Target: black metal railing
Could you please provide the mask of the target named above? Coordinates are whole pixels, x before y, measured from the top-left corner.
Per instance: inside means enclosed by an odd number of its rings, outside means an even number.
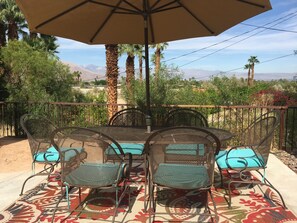
[[[241,142],[240,133],[251,123],[258,117],[268,111],[275,110],[279,111],[281,115],[281,120],[279,128],[276,132],[274,143],[274,147],[281,148],[292,149],[288,146],[296,146],[296,138],[293,137],[294,142],[290,144],[288,140],[292,140],[292,135],[296,134],[296,124],[289,124],[287,119],[293,117],[296,123],[297,121],[296,115],[297,111],[291,108],[276,106],[216,106],[194,105],[164,105],[162,106],[152,106],[153,122],[155,126],[163,125],[165,116],[169,110],[179,107],[195,109],[204,115],[207,119],[210,127],[222,128],[228,130],[237,135],[228,143],[232,144]],[[22,136],[24,135],[19,122],[21,116],[26,113],[30,113],[44,115],[58,126],[83,126],[81,127],[104,125],[108,123],[108,104],[84,103],[24,103],[0,102],[0,136]],[[129,105],[123,104],[111,105],[117,106],[119,110],[129,107]],[[284,129],[290,127],[290,130]]]
[[[288,152],[297,155],[297,106],[291,106],[293,107],[288,107],[286,114],[285,129],[285,144],[284,142],[285,150]]]

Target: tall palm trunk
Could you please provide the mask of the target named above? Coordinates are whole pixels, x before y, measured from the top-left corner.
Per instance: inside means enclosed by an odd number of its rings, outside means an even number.
[[[126,61],[126,83],[127,89],[129,96],[128,98],[132,99],[133,98],[133,94],[132,83],[135,78],[135,74],[134,61],[134,55],[130,54],[128,54]]]
[[[254,80],[254,64],[252,64],[251,67],[251,75],[250,86],[253,86]]]
[[[6,29],[5,30],[5,25],[4,23],[0,21],[0,47],[1,47],[5,46],[6,42],[6,37],[5,33]]]
[[[106,46],[105,44],[106,54],[106,69],[107,87],[107,91],[108,99],[107,97],[108,107],[108,115],[110,119],[112,117],[111,116],[117,112],[117,91],[118,71],[118,45],[114,44],[107,44]]]
[[[140,57],[139,58],[139,80],[142,81],[143,79],[143,72],[142,68],[143,64],[142,56]]]
[[[8,39],[11,40],[18,40],[18,26],[16,22],[14,21],[10,21],[8,24]]]
[[[248,71],[248,86],[251,86],[251,69],[249,66]]]
[[[161,49],[157,47],[155,53],[155,80],[158,80],[158,74],[160,69],[161,59]]]

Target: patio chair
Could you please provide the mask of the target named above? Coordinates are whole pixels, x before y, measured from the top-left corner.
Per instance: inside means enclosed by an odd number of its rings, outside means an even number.
[[[267,167],[267,163],[275,130],[279,124],[279,114],[274,112],[269,112],[259,117],[244,130],[242,136],[242,145],[238,146],[235,146],[228,150],[220,151],[216,157],[216,161],[221,177],[221,186],[223,186],[223,172],[226,171],[230,180],[228,183],[228,205],[231,209],[231,191],[232,193],[231,185],[235,183],[253,185],[265,185],[273,189],[280,197],[284,207],[286,208],[286,206],[282,196],[278,190],[269,182],[265,174],[265,170]],[[250,171],[255,171],[261,176],[261,182],[250,174]]]
[[[141,109],[135,108],[129,108],[116,112],[110,119],[108,125],[112,126],[139,127],[146,127],[146,118],[145,114]]]
[[[136,108],[128,108],[117,112],[111,118],[108,125],[110,126],[127,127],[133,127],[146,128],[146,116],[144,112],[140,109]],[[131,153],[133,157],[133,161],[139,160],[143,161],[144,160],[143,156],[144,144],[142,143],[120,143],[121,146],[125,154],[126,153]]]
[[[111,137],[94,130],[76,127],[63,127],[55,130],[52,135],[52,145],[56,148],[60,155],[61,171],[61,187],[62,193],[56,205],[52,218],[53,223],[55,220],[55,214],[59,207],[61,200],[66,197],[68,204],[67,210],[71,212],[75,210],[79,213],[90,212],[101,213],[102,211],[91,210],[93,206],[102,206],[103,202],[99,201],[97,203],[91,199],[86,198],[82,201],[81,188],[88,188],[90,189],[89,193],[96,193],[97,189],[110,189],[115,190],[114,211],[112,211],[112,207],[108,208],[109,212],[113,217],[111,222],[114,222],[118,207],[127,192],[129,196],[129,211],[130,209],[130,188],[128,182],[130,177],[131,157],[129,154],[125,154],[129,157],[129,163],[128,164],[124,162],[125,155],[120,145]],[[71,206],[70,199],[69,188],[78,188],[78,207]],[[112,162],[107,162],[106,155],[112,155],[115,157]],[[116,153],[115,149],[120,150],[120,154]],[[83,152],[78,152],[80,150]]]
[[[178,108],[173,110],[168,113],[165,119],[165,125],[168,126],[187,126],[204,127],[208,127],[208,123],[206,118],[199,112],[195,110],[186,108]]]
[[[218,153],[220,146],[220,142],[217,137],[210,132],[204,129],[195,127],[172,127],[160,130],[152,134],[147,140],[145,144],[145,153],[148,160],[149,170],[146,174],[148,182],[145,191],[145,197],[148,190],[148,200],[149,206],[150,222],[153,215],[157,214],[156,210],[158,199],[161,189],[174,190],[174,189],[183,190],[191,190],[200,193],[206,197],[205,207],[203,215],[217,218],[217,214],[216,205],[212,195],[211,189],[213,184],[214,174],[214,166],[215,162],[214,157]],[[208,193],[212,201],[214,214],[211,214],[208,204]],[[187,199],[183,202],[179,202],[179,204],[188,204]],[[145,210],[147,209],[147,205],[145,201]],[[171,213],[173,215],[180,213]]]
[[[28,180],[36,176],[45,176],[45,175],[49,177],[54,170],[59,161],[59,154],[54,147],[51,146],[50,136],[53,130],[57,129],[56,128],[53,123],[49,120],[42,116],[35,115],[31,114],[26,114],[20,117],[20,123],[22,128],[26,134],[28,139],[32,157],[32,175],[27,178],[23,183],[21,191],[20,196],[23,195],[24,188]],[[35,173],[35,164],[44,164],[44,169],[37,173]]]

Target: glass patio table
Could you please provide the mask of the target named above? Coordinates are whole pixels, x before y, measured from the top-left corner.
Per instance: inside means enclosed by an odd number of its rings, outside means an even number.
[[[158,127],[149,133],[147,131],[146,127],[135,127],[103,126],[99,126],[95,127],[88,127],[90,128],[98,131],[108,135],[110,136],[119,142],[142,143],[144,144],[148,137],[155,132],[166,127]],[[226,130],[218,128],[207,127],[203,127],[202,129],[206,129],[212,133],[222,142],[226,141],[232,138],[235,135],[230,132]]]

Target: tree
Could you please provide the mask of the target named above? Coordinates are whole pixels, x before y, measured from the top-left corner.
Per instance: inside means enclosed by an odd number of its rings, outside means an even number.
[[[124,54],[125,53],[127,54],[126,63],[126,86],[129,93],[131,94],[133,93],[132,84],[132,83],[135,79],[135,69],[134,65],[135,51],[135,46],[132,44],[123,44],[119,45],[119,54],[120,56]]]
[[[143,57],[144,46],[142,45],[136,45],[136,54],[138,58],[139,68],[139,80],[142,81],[143,79],[143,70],[142,70],[144,55]]]
[[[7,26],[7,32],[8,40],[15,40],[19,38],[18,33],[20,27],[24,26],[25,22],[25,18],[16,4],[14,0],[0,0],[0,5],[1,3],[2,8],[0,12],[0,20],[4,21],[4,22]]]
[[[168,44],[168,43],[164,42],[166,43],[161,43],[152,45],[153,48],[155,48],[155,62],[154,60],[155,66],[155,78],[157,81],[158,77],[158,74],[160,70],[161,64],[162,55],[162,51],[163,51],[167,48]]]
[[[251,56],[248,60],[248,64],[245,65],[245,70],[247,66],[248,70],[249,68],[249,73],[251,70],[250,77],[248,80],[248,86],[253,86],[254,78],[254,70],[255,64],[260,62],[257,58],[257,56]]]
[[[7,46],[1,48],[1,54],[6,70],[4,76],[6,83],[6,88],[9,94],[8,101],[37,101],[41,102],[58,101],[73,101],[73,97],[72,86],[74,82],[73,74],[69,70],[69,68],[56,59],[50,56],[47,52],[40,50],[36,50],[23,41],[9,41]]]
[[[248,69],[248,80],[247,83],[248,81],[248,86],[251,86],[251,65],[250,64],[246,64],[244,68],[244,69]]]
[[[106,68],[107,88],[107,101],[109,105],[108,108],[108,112],[109,118],[115,113],[117,112],[117,106],[114,105],[117,103],[117,91],[118,71],[118,45],[116,44],[107,44],[106,46],[105,44],[106,54]]]

